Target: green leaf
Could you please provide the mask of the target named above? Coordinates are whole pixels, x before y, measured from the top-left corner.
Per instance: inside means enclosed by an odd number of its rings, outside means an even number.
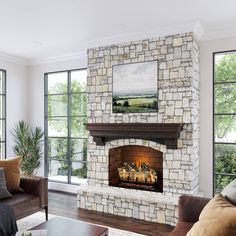
[[[21,164],[21,170],[26,174],[34,174],[36,169],[40,166],[40,161],[42,157],[43,153],[42,154],[41,147],[42,139],[44,134],[40,127],[32,128],[30,125],[23,121],[19,121],[15,126],[11,132],[15,144],[13,147],[13,151],[17,156],[21,156],[22,157]]]

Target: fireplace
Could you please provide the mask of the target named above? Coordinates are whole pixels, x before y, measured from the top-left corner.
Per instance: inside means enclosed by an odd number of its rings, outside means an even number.
[[[174,225],[177,221],[177,215],[176,211],[179,196],[183,194],[194,195],[199,195],[199,113],[199,87],[199,43],[193,32],[179,34],[104,46],[88,49],[88,64],[87,93],[88,97],[87,116],[88,143],[87,156],[87,183],[78,187],[78,207],[85,209],[150,221]],[[138,62],[153,61],[158,60],[158,72],[157,76],[158,86],[158,112],[122,113],[112,113],[113,80],[113,66]],[[147,171],[145,176],[143,167]]]
[[[109,186],[113,186],[134,189],[139,189],[143,190],[159,192],[163,192],[163,157],[162,152],[156,150],[152,148],[138,145],[128,145],[109,149]]]

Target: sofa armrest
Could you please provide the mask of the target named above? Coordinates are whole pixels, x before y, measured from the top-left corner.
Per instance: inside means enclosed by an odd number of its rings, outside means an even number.
[[[20,182],[20,186],[24,191],[24,192],[32,194],[38,196],[40,199],[40,206],[41,208],[45,208],[48,204],[48,179],[43,177],[33,176],[32,178],[22,177],[21,176]]]
[[[199,216],[201,212],[205,206],[210,200],[211,199],[200,197],[185,195],[183,195],[179,197],[178,206],[179,222],[183,221],[187,222],[191,222],[195,223],[199,218]]]

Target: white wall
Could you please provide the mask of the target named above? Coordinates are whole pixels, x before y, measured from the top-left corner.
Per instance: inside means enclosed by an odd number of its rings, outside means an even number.
[[[201,113],[200,120],[200,188],[205,194],[205,196],[211,197],[213,193],[213,166],[212,162],[213,156],[213,109],[213,52],[216,52],[230,50],[236,50],[236,38],[227,38],[229,39],[213,40],[209,41],[201,42],[200,47],[200,115]]]
[[[44,73],[58,71],[74,69],[85,68],[87,67],[87,59],[88,58],[85,57],[75,60],[66,61],[53,63],[34,66],[29,67],[29,72],[28,77],[29,75],[28,94],[29,98],[28,105],[28,119],[29,123],[33,126],[41,126],[44,130]],[[41,167],[36,174],[44,176],[44,170],[43,163],[42,161]],[[70,192],[74,192],[74,186],[71,186],[71,189],[66,188],[66,190]],[[58,188],[58,184],[51,184],[51,182],[49,188],[53,188],[54,185]],[[63,189],[65,190],[64,186]]]
[[[204,192],[205,196],[212,197],[212,191],[213,182],[212,177],[213,173],[212,160],[212,143],[213,139],[212,135],[213,123],[213,110],[212,106],[213,102],[212,85],[213,84],[212,77],[213,77],[212,72],[212,56],[213,52],[236,49],[236,38],[231,38],[227,39],[206,41],[200,43],[200,78],[201,82],[200,89],[200,111],[201,115],[200,120],[200,189]],[[82,59],[47,64],[29,67],[28,80],[28,116],[23,113],[26,111],[25,96],[17,89],[20,87],[22,91],[25,91],[26,84],[21,84],[23,72],[21,72],[20,80],[10,89],[17,94],[18,99],[12,98],[11,104],[8,101],[8,108],[12,111],[7,113],[15,113],[15,117],[8,121],[12,125],[12,121],[16,120],[28,118],[28,121],[34,126],[44,127],[44,73],[52,71],[57,71],[71,69],[85,68],[87,65],[87,58],[80,58]],[[18,107],[14,109],[14,101],[20,101]],[[40,168],[38,175],[44,175],[43,168]]]
[[[9,157],[13,156],[14,154],[12,150],[13,143],[12,138],[10,131],[19,120],[23,120],[27,121],[28,117],[27,116],[27,89],[28,75],[28,71],[27,66],[25,66],[9,62],[4,61],[0,59],[0,69],[6,70],[6,90],[7,96],[6,105],[7,127],[7,145],[6,156]]]

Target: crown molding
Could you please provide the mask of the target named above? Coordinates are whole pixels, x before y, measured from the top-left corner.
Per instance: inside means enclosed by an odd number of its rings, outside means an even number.
[[[31,66],[35,65],[46,64],[65,61],[83,59],[87,57],[87,49],[96,47],[128,42],[131,41],[140,40],[149,38],[160,37],[169,35],[178,34],[189,32],[193,32],[200,41],[203,34],[203,29],[201,25],[197,20],[193,22],[189,22],[184,24],[172,25],[167,26],[156,29],[146,29],[141,31],[137,31],[119,34],[114,35],[106,37],[99,38],[95,40],[86,41],[80,42],[80,46],[78,53],[68,54],[50,57],[42,58],[37,58],[29,60],[29,65]]]
[[[212,31],[207,31],[204,35],[202,39],[202,41],[207,41],[221,39],[227,38],[236,37],[236,29],[235,27],[231,27],[231,28],[220,29]]]
[[[42,58],[36,58],[29,60],[28,65],[31,66],[46,64],[54,63],[59,62],[68,61],[73,60],[86,59],[87,55],[87,50],[83,50],[83,51],[76,53],[67,54],[55,56]]]
[[[204,31],[199,21],[192,21],[194,22],[190,22],[182,24],[171,25],[154,29],[146,29],[141,31],[127,32],[129,33],[118,34],[93,40],[87,42],[87,48],[91,48],[96,47],[109,45],[113,44],[124,43],[129,41],[133,41],[145,39],[150,38],[161,37],[171,35],[184,33],[189,32],[193,32],[200,41],[201,39]]]
[[[7,62],[8,62],[21,65],[26,66],[28,66],[28,60],[26,59],[15,56],[10,55],[5,53],[0,52],[0,60]]]

